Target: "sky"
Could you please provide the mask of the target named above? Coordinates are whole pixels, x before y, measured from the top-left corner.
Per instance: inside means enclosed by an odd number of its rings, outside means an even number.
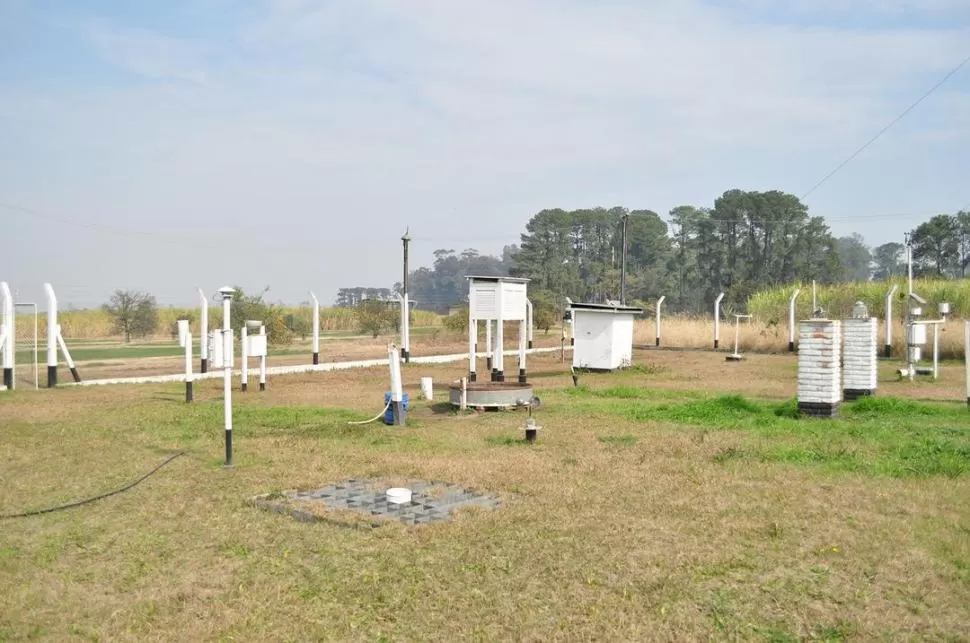
[[[148,291],[163,305],[192,305],[198,286],[210,293],[227,284],[268,291],[270,300],[299,304],[313,290],[326,306],[343,286],[389,287],[401,278],[401,234],[410,229],[412,266],[429,265],[436,248],[496,253],[517,240],[529,218],[543,208],[628,207],[666,214],[677,205],[710,206],[726,189],[782,190],[800,197],[970,55],[970,3],[965,0],[599,0],[408,0],[169,0],[161,3],[114,0],[0,0],[0,280],[9,282],[19,301],[42,300],[42,283],[52,282],[63,305],[98,306],[116,289]],[[871,246],[895,240],[930,216],[970,206],[970,67],[968,63],[856,158],[804,198],[812,214],[826,216],[836,236],[859,232]]]

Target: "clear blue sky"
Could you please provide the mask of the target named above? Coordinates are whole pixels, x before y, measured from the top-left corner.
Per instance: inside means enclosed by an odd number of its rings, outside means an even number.
[[[800,195],[970,54],[970,3],[965,0],[763,0],[678,2],[534,0],[461,1],[171,0],[165,2],[0,0],[0,203],[34,209],[36,215],[0,208],[0,275],[26,299],[40,299],[42,282],[52,281],[66,304],[98,305],[116,288],[148,290],[164,304],[192,303],[196,284],[211,291],[228,282],[255,289],[270,285],[272,299],[298,303],[311,288],[328,304],[340,286],[388,286],[400,278],[400,234],[411,225],[414,265],[427,264],[435,247],[499,252],[539,209],[622,205],[665,213],[678,204],[709,206],[725,189],[779,189]],[[933,213],[953,212],[970,202],[970,69],[969,65],[806,200],[813,213],[827,216],[836,235],[859,232],[873,245],[896,239]]]

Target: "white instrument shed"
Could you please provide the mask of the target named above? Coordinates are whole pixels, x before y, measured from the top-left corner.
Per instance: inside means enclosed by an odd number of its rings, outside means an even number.
[[[467,276],[469,283],[469,318],[473,320],[486,321],[492,320],[513,321],[526,321],[527,297],[527,284],[530,279],[507,277]]]
[[[610,371],[629,366],[632,362],[632,353],[634,317],[644,312],[641,308],[604,304],[594,304],[572,303],[569,308],[573,321],[574,342],[573,353],[573,368],[597,371]]]

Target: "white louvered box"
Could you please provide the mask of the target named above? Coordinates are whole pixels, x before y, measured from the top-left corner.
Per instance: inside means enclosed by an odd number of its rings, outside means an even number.
[[[797,397],[800,406],[814,407],[820,404],[824,415],[833,406],[837,407],[842,398],[840,361],[841,357],[841,324],[839,320],[813,319],[800,322],[799,331],[797,389]]]
[[[844,320],[844,359],[844,379],[843,386],[846,400],[850,400],[873,393],[877,389],[878,369],[878,320],[874,318],[859,319],[852,318]]]

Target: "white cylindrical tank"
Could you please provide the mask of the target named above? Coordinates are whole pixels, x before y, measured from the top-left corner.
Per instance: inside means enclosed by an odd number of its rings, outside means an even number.
[[[433,381],[432,377],[421,377],[420,384],[422,395],[426,400],[433,400]]]

